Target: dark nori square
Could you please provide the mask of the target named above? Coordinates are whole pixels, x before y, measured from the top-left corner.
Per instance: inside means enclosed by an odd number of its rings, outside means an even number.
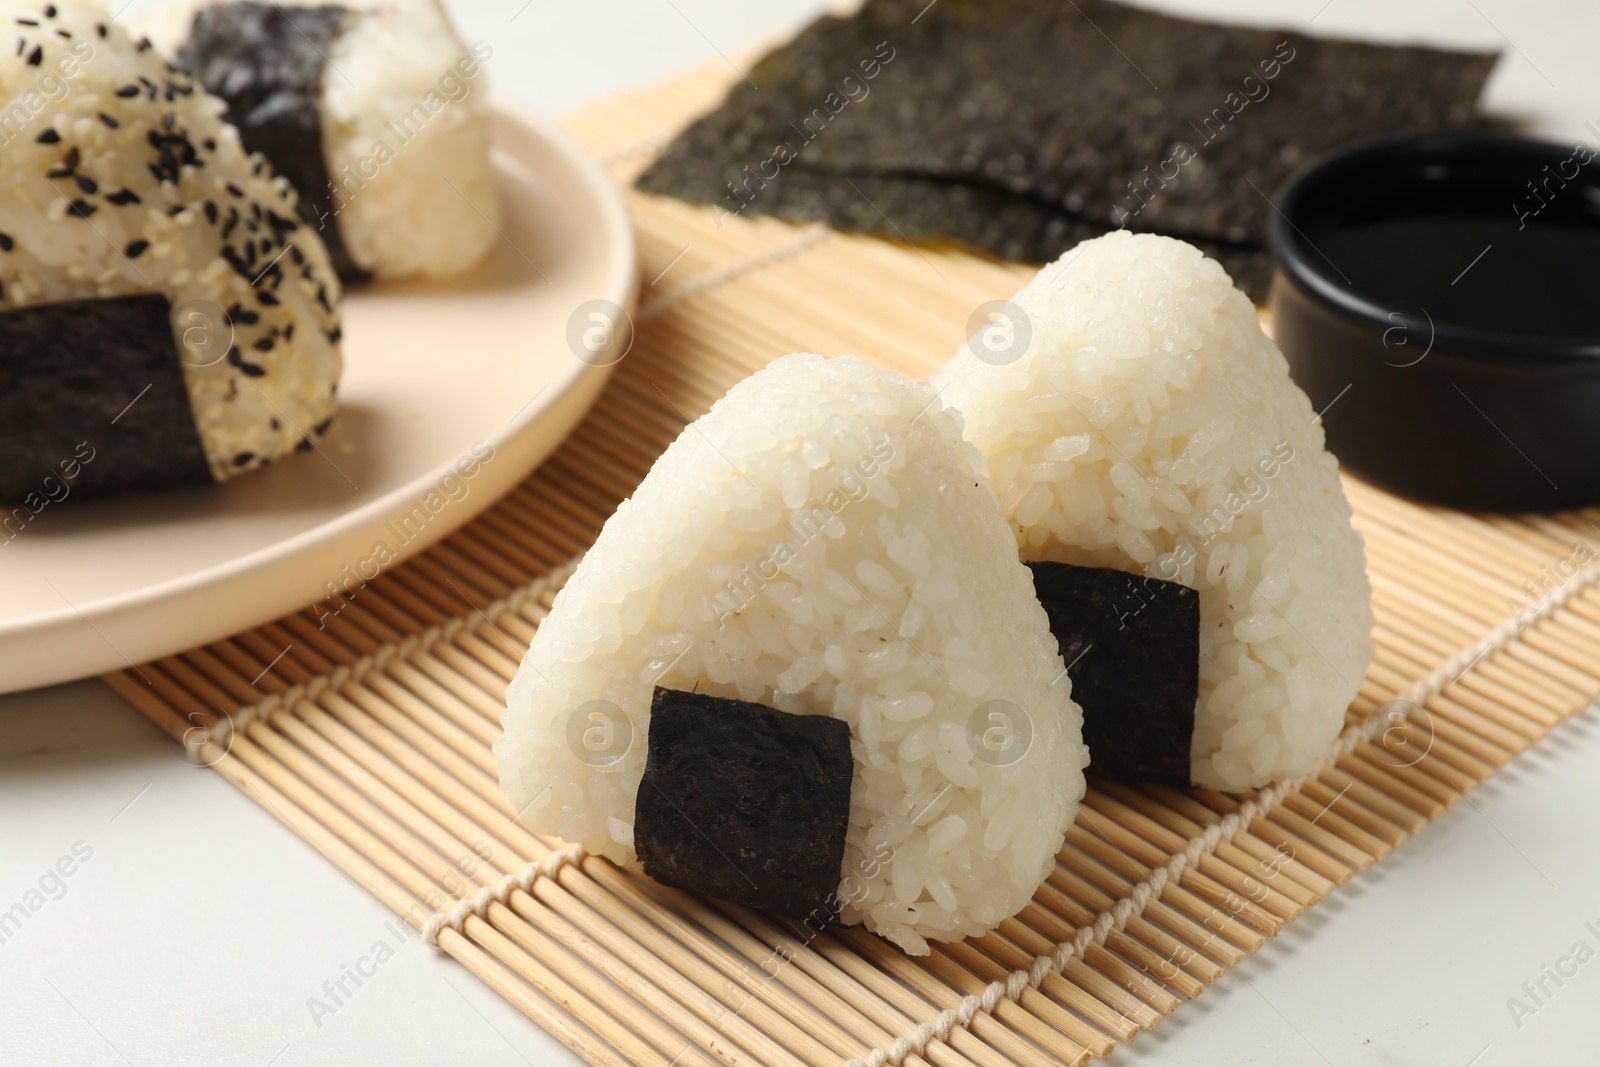
[[[1110,569],[1041,562],[1028,564],[1072,683],[1072,697],[1084,711],[1084,742],[1089,747],[1091,773],[1115,779],[1155,781],[1181,788],[1190,785],[1190,762],[1199,679],[1199,602],[1196,590],[1173,582]]]
[[[326,56],[346,17],[343,6],[281,7],[272,3],[236,2],[203,7],[195,13],[189,37],[176,56],[177,64],[200,80],[206,89],[228,103],[227,120],[238,128],[245,150],[265,154],[276,174],[286,177],[298,193],[298,216],[320,234],[340,279],[356,284],[371,276],[351,260],[340,233],[323,148],[319,101]]]
[[[63,463],[73,459],[82,443],[93,449],[93,461],[82,465],[71,486],[74,495],[213,482],[192,414],[170,320],[170,305],[163,295],[73,301],[15,309],[0,315],[0,504],[19,506],[32,494],[43,495],[46,477],[63,478]]]
[[[849,725],[826,715],[795,715],[755,703],[657,688],[653,696],[645,771],[637,795],[633,845],[646,874],[664,884],[789,916],[830,921],[837,916],[853,775]]]
[[[1005,258],[1049,259],[1079,239],[1119,226],[1164,233],[1200,244],[1250,281],[1265,280],[1260,257],[1271,193],[1295,168],[1328,150],[1362,139],[1467,124],[1496,55],[1329,40],[1292,32],[1203,23],[1101,0],[942,0],[868,0],[854,17],[823,17],[755,65],[718,109],[686,129],[638,181],[644,190],[716,205],[721,211],[825,219],[836,226],[911,237],[939,234]],[[885,205],[862,180],[927,179]],[[1027,225],[1054,231],[1029,242]]]

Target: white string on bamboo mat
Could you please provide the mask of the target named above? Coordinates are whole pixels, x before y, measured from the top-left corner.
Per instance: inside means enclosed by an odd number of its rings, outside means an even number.
[[[434,913],[422,924],[421,931],[424,943],[438,949],[438,936],[446,926],[460,933],[467,917],[484,918],[491,903],[507,904],[512,892],[519,889],[525,893],[530,892],[533,884],[539,877],[552,878],[566,865],[579,863],[587,854],[581,846],[575,845],[553,852],[542,860],[530,862],[521,871],[506,875],[497,885],[482,887],[473,897],[460,900],[450,907]]]
[[[196,737],[196,748],[215,745],[227,750],[234,733],[241,732],[253,721],[285,709],[293,709],[303,701],[314,704],[324,690],[340,691],[346,684],[360,681],[373,670],[380,670],[397,658],[403,660],[419,651],[427,651],[439,643],[453,640],[470,623],[472,615],[458,617],[405,638],[305,683],[294,685],[225,716]],[[477,614],[487,621],[519,610],[531,601],[538,601],[553,589],[559,589],[571,575],[579,561],[574,559],[489,604]]]
[[[921,1055],[932,1040],[947,1041],[953,1028],[968,1028],[978,1013],[992,1014],[1002,1000],[1016,1001],[1026,989],[1036,989],[1049,975],[1061,972],[1074,956],[1081,957],[1090,945],[1102,945],[1113,930],[1123,930],[1130,920],[1142,914],[1169,881],[1178,882],[1186,870],[1198,867],[1199,863],[1294,791],[1359,746],[1377,736],[1386,722],[1393,728],[1391,717],[1374,713],[1341,733],[1330,751],[1306,776],[1273,784],[1187,842],[1184,849],[1086,927],[1080,929],[1071,941],[1058,943],[1052,952],[1038,956],[1028,968],[1018,969],[1002,980],[997,980],[887,1045],[873,1049],[868,1055],[848,1062],[845,1067],[899,1067],[908,1055]],[[1405,698],[1417,709],[1452,683],[1481,658],[1507,649],[1526,626],[1544,620],[1584,589],[1600,581],[1600,560],[1577,572],[1530,608],[1512,615],[1479,641],[1463,649],[1413,686]]]

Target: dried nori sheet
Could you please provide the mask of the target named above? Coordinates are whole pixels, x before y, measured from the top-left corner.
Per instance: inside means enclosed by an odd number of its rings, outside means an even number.
[[[17,309],[0,314],[0,502],[10,507],[47,494],[47,478],[63,479],[65,472],[77,470],[69,486],[73,495],[191,484],[209,484],[212,479],[192,414],[170,320],[170,305],[163,295],[72,301]],[[92,461],[78,464],[85,455],[86,444]]]
[[[797,197],[841,228],[863,217],[859,195],[846,181],[794,181],[805,171],[842,178],[934,178],[1006,194],[1040,208],[1044,226],[1064,213],[1100,229],[1119,226],[1260,248],[1270,207],[1265,198],[1299,165],[1332,148],[1371,137],[1467,124],[1496,55],[1329,40],[1286,31],[1225,26],[1180,19],[1104,0],[942,0],[869,0],[855,17],[824,17],[756,65],[732,90],[722,107],[689,127],[639,180],[640,188],[737,211],[784,215]],[[1000,255],[1016,254],[1016,218],[995,229],[983,213],[996,210],[994,201],[921,187],[897,214],[881,204],[893,225],[868,219],[871,232],[942,233]],[[1044,240],[1030,250],[1053,253],[1058,242]]]
[[[1056,259],[1078,243],[1111,231],[1077,216],[1029,199],[966,183],[928,177],[863,175],[848,176],[846,188],[855,200],[833,197],[840,177],[796,168],[784,173],[785,195],[769,205],[773,216],[796,222],[824,222],[841,229],[934,245],[949,242],[978,249],[1011,261],[1046,262]],[[1264,248],[1192,237],[1189,242],[1222,264],[1237,285],[1258,301],[1264,300],[1273,270],[1271,256]]]
[[[755,703],[657,688],[653,694],[646,765],[637,796],[633,844],[646,874],[665,884],[798,918],[830,921],[837,916],[853,773],[848,724],[828,716],[791,714]]]
[[[1181,584],[1115,570],[1040,561],[1028,564],[1072,683],[1072,696],[1084,712],[1084,742],[1089,748],[1091,773],[1123,780],[1151,780],[1178,787],[1188,787],[1199,675],[1199,593]]]
[[[238,128],[245,150],[265,154],[276,174],[286,177],[299,194],[298,213],[302,220],[319,231],[339,277],[348,283],[367,281],[370,275],[351,260],[339,230],[323,149],[320,107],[320,86],[328,53],[345,20],[346,8],[334,5],[284,8],[272,3],[236,2],[202,7],[195,13],[189,37],[174,60],[228,105],[227,120]]]

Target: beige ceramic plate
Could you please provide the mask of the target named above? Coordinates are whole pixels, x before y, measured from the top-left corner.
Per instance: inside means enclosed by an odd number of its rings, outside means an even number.
[[[630,309],[636,288],[634,235],[619,193],[603,170],[550,121],[501,100],[494,113],[495,163],[505,215],[502,240],[473,274],[441,284],[380,285],[349,296],[344,309],[345,361],[340,414],[316,451],[220,486],[111,499],[51,503],[9,542],[0,540],[0,693],[83,677],[181,651],[307,607],[345,584],[421,549],[472,518],[524,477],[562,441],[596,398],[620,349],[590,357],[586,346],[605,339],[603,304]],[[615,346],[632,341],[625,323],[610,335]]]

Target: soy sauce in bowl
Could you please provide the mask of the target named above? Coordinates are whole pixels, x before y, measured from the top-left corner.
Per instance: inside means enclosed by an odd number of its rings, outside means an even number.
[[[1600,278],[1600,164],[1592,150],[1488,133],[1453,133],[1407,138],[1361,146],[1314,163],[1280,190],[1268,237],[1277,265],[1270,300],[1278,340],[1294,375],[1318,409],[1339,398],[1323,423],[1330,447],[1346,467],[1389,489],[1457,506],[1502,509],[1546,509],[1600,501]]]

